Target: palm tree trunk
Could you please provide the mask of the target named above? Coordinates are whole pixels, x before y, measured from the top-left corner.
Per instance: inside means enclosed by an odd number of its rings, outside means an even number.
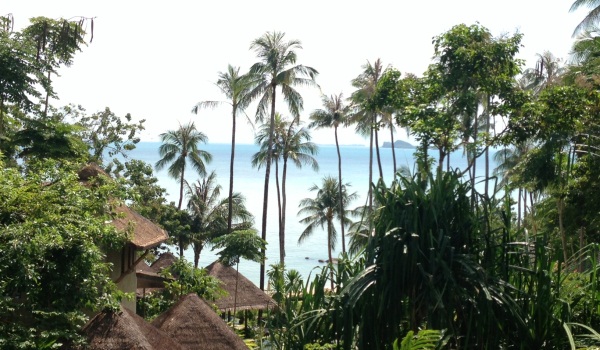
[[[332,250],[331,241],[333,229],[332,230],[333,222],[333,213],[331,213],[328,216],[328,253],[330,268],[330,278],[331,292],[335,291],[334,290],[334,284],[333,265],[333,261]]]
[[[391,147],[392,151],[393,169],[393,176],[395,176],[397,170],[396,157],[395,153],[394,134],[394,129],[393,124],[390,124],[390,129]]]
[[[279,242],[280,246],[280,262],[283,267],[284,265],[284,260],[286,255],[285,250],[285,235],[286,215],[286,211],[287,197],[286,190],[287,168],[287,157],[284,156],[283,170],[282,175],[282,185],[281,189],[282,193],[282,198],[281,217]]]
[[[45,103],[44,114],[43,112],[44,117],[47,117],[47,113],[49,104],[49,91],[47,91],[45,99]],[[51,73],[49,70],[48,74],[47,79],[48,77],[48,86],[50,86],[51,82]]]
[[[487,98],[487,102],[485,116],[486,129],[485,132],[486,137],[485,164],[485,198],[489,198],[489,172],[490,168],[489,149],[488,145],[489,141],[490,123],[489,108],[490,102],[490,97],[488,94]]]
[[[342,191],[342,173],[341,160],[341,156],[338,139],[337,128],[337,124],[334,129],[334,133],[335,137],[336,147],[338,158],[338,176],[339,198],[339,214],[341,225],[342,254],[346,254],[345,236],[344,213],[344,209]]]
[[[203,248],[201,244],[195,244],[194,247],[194,267],[197,268],[198,268],[199,263],[199,259],[202,248]]]
[[[180,180],[180,195],[178,207],[178,210],[181,210],[183,198],[184,178],[184,174],[185,164],[181,171]],[[184,249],[183,244],[183,234],[179,234],[179,246],[180,258],[183,258],[183,253]]]
[[[477,151],[478,129],[477,107],[474,113],[475,113],[474,124],[473,131],[474,129],[473,138],[473,148],[472,153],[473,161],[472,166],[471,189],[471,206],[473,210],[475,208],[476,198],[475,183],[476,173]]]
[[[373,204],[373,195],[372,191],[373,175],[373,136],[374,138],[373,132],[373,128],[371,128],[370,137],[370,142],[369,163],[369,174],[368,195],[368,204],[369,212],[371,212]]]
[[[280,261],[281,259],[282,249],[281,245],[282,223],[282,197],[280,184],[279,179],[279,170],[278,163],[279,159],[278,155],[276,161],[275,159],[276,175],[276,180],[275,178],[276,184],[277,197],[278,209],[278,232],[280,248]]]
[[[235,147],[236,135],[236,109],[234,106],[232,114],[232,141],[231,146],[230,169],[229,189],[228,206],[228,224],[227,233],[231,232],[232,226],[232,216],[233,206],[232,202],[233,192],[234,168]]]
[[[272,89],[271,114],[270,119],[270,125],[268,147],[266,163],[265,175],[262,218],[261,237],[266,242],[267,217],[268,203],[268,197],[269,181],[271,164],[273,140],[274,129],[275,111],[276,90],[276,86],[273,84]],[[261,260],[260,267],[260,277],[259,286],[261,290],[265,291],[265,264],[264,260]],[[261,255],[265,257],[265,248],[261,248]],[[262,316],[261,312],[258,316]]]
[[[378,129],[375,125],[377,121],[377,116],[375,113],[373,116],[373,121],[372,128],[374,129],[375,141],[375,145],[377,158],[379,174],[379,178],[381,179],[383,178],[383,174],[381,160],[379,146],[378,133]]]
[[[518,192],[517,211],[517,229],[520,229],[521,225],[521,215],[522,209],[521,211],[522,201],[522,190],[524,190],[520,187],[519,186]]]
[[[0,95],[0,137],[1,139],[4,135],[5,131],[4,123],[5,125],[4,116],[4,99],[3,95]]]
[[[178,210],[181,210],[182,205],[183,201],[184,180],[184,178],[185,162],[181,170],[180,179],[180,194],[178,206]]]
[[[239,259],[236,265],[236,280],[234,296],[233,318],[232,325],[235,327],[234,323],[236,315],[237,296],[238,287],[239,275]]]

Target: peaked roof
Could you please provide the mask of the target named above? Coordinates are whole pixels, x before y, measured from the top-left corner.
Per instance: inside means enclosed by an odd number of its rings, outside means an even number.
[[[274,300],[252,282],[240,273],[238,281],[236,306],[236,310],[252,310],[272,308],[276,305]],[[221,311],[233,310],[235,297],[237,271],[233,268],[225,265],[221,263],[217,260],[206,267],[207,273],[223,282],[222,288],[228,292],[228,295],[220,298],[214,302]]]
[[[168,235],[166,231],[154,223],[125,205],[121,205],[114,210],[117,217],[112,222],[115,227],[119,230],[125,231],[131,227],[133,227],[133,234],[129,241],[134,246],[139,249],[147,249],[158,245],[168,239]]]
[[[186,349],[225,350],[247,350],[248,348],[242,339],[234,333],[206,302],[199,298],[197,294],[193,293],[182,297],[179,301],[168,310],[156,318],[151,324],[164,331],[172,337]]]
[[[116,312],[110,311],[104,311],[98,314],[87,323],[83,330],[88,339],[89,349],[96,350],[122,349],[145,350],[160,350],[164,349],[175,350],[182,350],[183,348],[166,333],[158,329],[133,312],[121,306],[121,310]]]
[[[133,229],[133,234],[129,242],[139,249],[147,249],[155,246],[167,240],[168,236],[167,232],[154,223],[125,205],[121,204],[114,210],[117,216],[111,223],[119,230],[124,231],[131,228]],[[109,175],[95,163],[90,163],[82,168],[78,173],[79,179],[84,182],[86,182],[95,177],[103,176],[110,179]]]
[[[165,252],[160,255],[158,259],[153,262],[150,267],[155,271],[158,273],[159,272],[163,269],[168,267],[172,265],[177,259],[172,253],[168,252]]]

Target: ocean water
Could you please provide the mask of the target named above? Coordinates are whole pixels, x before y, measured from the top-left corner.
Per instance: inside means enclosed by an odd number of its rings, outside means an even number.
[[[292,164],[288,164],[287,187],[286,248],[286,268],[298,270],[306,280],[315,267],[325,265],[318,260],[327,260],[327,238],[325,229],[313,232],[312,236],[299,245],[298,238],[305,227],[298,221],[302,218],[297,215],[299,201],[304,198],[314,198],[315,193],[308,190],[313,184],[321,185],[323,176],[334,176],[337,180],[337,154],[335,145],[320,145],[316,158],[319,164],[319,171],[314,171],[309,167],[298,169]],[[258,146],[242,144],[236,146],[234,170],[234,191],[242,193],[246,199],[246,205],[255,217],[254,226],[259,232],[261,227],[263,190],[264,186],[264,168],[259,169],[251,167],[251,156],[258,151]],[[340,145],[343,182],[350,184],[349,191],[357,193],[358,199],[349,206],[353,208],[365,204],[369,183],[369,147],[360,145]],[[269,194],[267,230],[267,268],[279,261],[277,201],[274,173],[276,168],[272,167]],[[217,175],[217,181],[222,187],[221,196],[227,196],[229,185],[230,144],[207,144],[200,147],[213,155],[213,161],[205,166],[208,172],[214,170]],[[130,158],[144,161],[152,165],[160,158],[158,151],[160,142],[140,142],[130,154]],[[167,175],[166,170],[158,171],[153,171],[159,181],[159,185],[167,190],[167,201],[178,202],[179,184]],[[390,183],[393,178],[393,169],[392,152],[390,148],[380,148],[380,152],[385,183]],[[396,157],[397,167],[406,166],[412,171],[415,167],[413,153],[414,149],[396,149]],[[241,273],[258,285],[259,277],[259,264],[249,261],[241,261],[239,268]],[[207,266],[217,258],[216,252],[207,247],[201,253],[199,266]],[[456,152],[451,157],[451,166],[462,168],[466,167],[466,160],[462,156],[462,152]],[[185,174],[188,182],[193,183],[200,177],[190,171]],[[188,249],[184,254],[189,261],[193,261],[192,249]],[[338,238],[335,255],[341,251],[341,238]],[[379,175],[375,161],[374,176]],[[178,250],[172,247],[171,251],[177,255]],[[477,166],[483,168],[482,160]],[[340,225],[336,223],[338,232]],[[350,238],[346,237],[347,245]]]

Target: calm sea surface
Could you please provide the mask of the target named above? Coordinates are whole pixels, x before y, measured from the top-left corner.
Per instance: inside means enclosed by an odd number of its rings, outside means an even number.
[[[316,172],[308,167],[298,169],[292,165],[288,165],[287,192],[286,245],[286,267],[298,270],[306,280],[315,266],[320,266],[319,259],[327,260],[327,239],[325,230],[314,232],[311,237],[299,245],[298,238],[304,229],[303,225],[299,223],[301,217],[297,216],[299,201],[304,198],[314,198],[315,193],[308,190],[314,184],[321,186],[322,178],[329,175],[337,178],[337,153],[334,145],[320,145],[317,157],[320,169]],[[234,176],[234,191],[242,193],[246,199],[246,205],[254,215],[256,228],[260,231],[261,223],[264,180],[264,168],[260,169],[253,168],[250,161],[253,154],[259,150],[257,145],[236,145]],[[358,199],[350,205],[350,209],[365,204],[368,187],[369,147],[360,146],[340,146],[343,182],[351,185],[350,190],[358,193]],[[277,263],[279,259],[277,201],[273,167],[271,173],[269,194],[267,232],[267,266]],[[208,171],[216,170],[218,182],[223,188],[221,192],[223,197],[227,196],[229,184],[229,168],[231,144],[208,144],[200,147],[212,154],[214,160],[206,166]],[[158,152],[159,142],[141,142],[130,154],[130,158],[142,160],[152,165],[160,158]],[[159,181],[159,185],[167,189],[167,201],[178,202],[179,184],[167,175],[166,170],[154,171]],[[380,148],[385,182],[390,183],[393,177],[392,151],[388,148]],[[258,285],[259,277],[259,264],[248,261],[242,261],[239,268],[241,273]],[[414,168],[413,149],[396,149],[397,166],[408,166],[411,172]],[[200,266],[205,266],[213,262],[217,256],[209,248],[205,248],[200,255]],[[464,168],[467,164],[460,151],[451,156],[451,167]],[[189,183],[195,182],[199,177],[188,171],[186,178]],[[190,248],[184,255],[189,261],[193,261],[193,254]],[[341,239],[338,239],[337,252],[341,252]],[[483,166],[483,161],[479,161],[478,168]],[[379,173],[375,164],[374,174]],[[178,250],[172,249],[175,254]]]

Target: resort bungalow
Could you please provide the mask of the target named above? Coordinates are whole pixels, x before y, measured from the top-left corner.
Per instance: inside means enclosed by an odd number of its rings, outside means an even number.
[[[152,325],[167,333],[185,349],[192,350],[200,349],[211,350],[247,350],[248,348],[242,339],[230,328],[226,324],[205,301],[199,298],[197,294],[193,293],[182,297],[178,302],[165,312],[157,317],[152,323]]]
[[[216,300],[214,302],[221,312],[232,312],[235,304],[236,311],[257,310],[263,310],[275,307],[276,305],[275,301],[268,295],[247,278],[231,267],[223,264],[217,260],[206,267],[208,275],[215,277],[223,283],[221,287],[227,291],[227,295]],[[237,278],[237,289],[236,286],[236,276]]]
[[[125,308],[115,311],[106,310],[98,314],[87,323],[83,330],[88,342],[87,349],[94,350],[115,350],[119,349],[152,350],[161,350],[165,349],[174,350],[182,350],[183,348],[167,334],[153,326],[132,311]]]
[[[106,252],[106,260],[112,264],[112,269],[110,273],[111,278],[123,292],[135,294],[139,284],[141,286],[153,287],[157,286],[159,282],[159,276],[146,276],[140,275],[140,280],[138,284],[138,275],[136,272],[136,267],[145,257],[148,253],[150,249],[157,246],[168,239],[167,232],[151,221],[125,205],[126,204],[122,204],[114,209],[115,218],[110,222],[119,230],[127,233],[129,238],[126,244],[119,249],[111,249]],[[99,176],[111,177],[99,167],[94,164],[90,164],[82,169],[79,173],[80,180],[86,182],[91,178]],[[123,300],[122,305],[128,309],[135,311],[136,307],[135,298]]]

